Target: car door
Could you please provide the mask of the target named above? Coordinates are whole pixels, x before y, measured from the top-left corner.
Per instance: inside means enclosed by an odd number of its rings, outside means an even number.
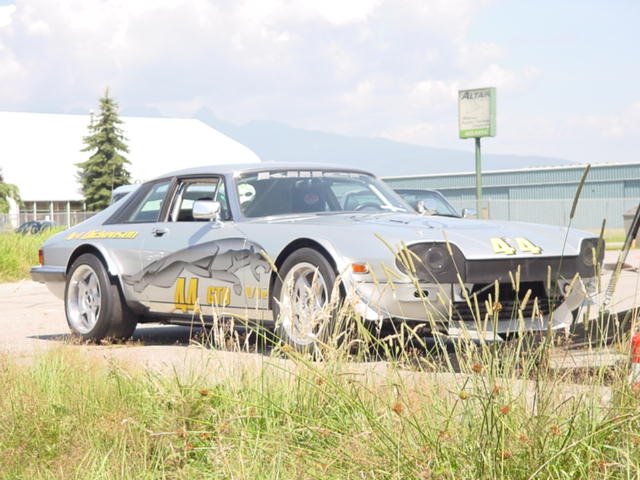
[[[144,292],[138,279],[142,269],[142,265],[140,253],[144,239],[148,237],[154,229],[166,202],[167,195],[172,184],[172,177],[154,181],[140,186],[138,190],[127,203],[101,225],[101,229],[75,233],[83,238],[88,238],[100,243],[109,254],[122,278],[122,287],[126,298],[131,301],[140,302],[144,299]]]
[[[224,178],[215,176],[178,178],[172,190],[171,199],[164,216],[145,237],[142,242],[141,257],[142,268],[138,288],[144,291],[143,300],[151,312],[169,314],[191,314],[199,308],[205,314],[216,308],[220,314],[226,307],[238,307],[244,304],[242,283],[235,258],[244,250],[245,239],[230,217]],[[221,204],[219,219],[210,221],[193,219],[192,204],[198,200],[215,200]]]

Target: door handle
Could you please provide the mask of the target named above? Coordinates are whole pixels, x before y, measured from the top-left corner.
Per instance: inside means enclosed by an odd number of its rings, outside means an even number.
[[[158,237],[160,237],[168,233],[170,229],[166,228],[153,228],[151,232],[153,236]]]

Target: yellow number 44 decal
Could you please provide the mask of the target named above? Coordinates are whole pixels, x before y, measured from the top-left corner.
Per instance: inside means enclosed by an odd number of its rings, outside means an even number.
[[[517,237],[514,239],[517,249],[510,245],[505,239],[499,237],[495,237],[490,239],[493,251],[497,254],[513,255],[518,251],[525,253],[530,253],[536,255],[541,253],[542,249],[523,237]]]
[[[514,239],[517,245],[518,250],[524,253],[539,254],[543,251],[541,248],[535,245],[525,238],[521,237],[518,237]]]
[[[491,243],[494,253],[499,254],[512,255],[516,253],[516,249],[509,245],[503,238],[495,237],[490,239]]]

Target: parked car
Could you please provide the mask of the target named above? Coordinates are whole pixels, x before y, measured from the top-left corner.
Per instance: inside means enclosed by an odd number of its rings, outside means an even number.
[[[417,211],[420,213],[428,213],[434,215],[457,217],[462,217],[442,194],[436,190],[424,189],[417,189],[395,188],[394,191],[398,194]]]
[[[212,320],[213,315],[233,315],[275,327],[278,335],[297,349],[311,348],[324,338],[329,320],[324,309],[335,297],[349,303],[365,322],[402,322],[439,329],[455,326],[504,333],[566,327],[573,321],[572,311],[581,306],[594,286],[597,267],[604,251],[594,234],[552,226],[419,215],[384,183],[366,171],[340,167],[269,163],[194,168],[166,174],[143,184],[123,200],[82,223],[47,240],[42,247],[42,264],[31,270],[32,279],[43,282],[64,301],[67,320],[72,332],[88,340],[131,336],[137,323],[158,321],[181,324]]]
[[[37,234],[56,227],[55,223],[51,221],[46,220],[44,221],[28,221],[23,223],[16,229],[16,233],[27,234]]]

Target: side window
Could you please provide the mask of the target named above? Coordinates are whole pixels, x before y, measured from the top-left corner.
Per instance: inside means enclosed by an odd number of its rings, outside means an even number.
[[[192,213],[193,203],[198,200],[214,200],[220,202],[221,206],[221,213],[220,218],[224,220],[228,219],[228,206],[224,188],[224,182],[217,178],[206,178],[208,179],[191,180],[183,181],[178,188],[176,193],[175,202],[172,207],[171,220],[179,222],[206,221],[194,219]]]
[[[161,182],[152,187],[128,219],[128,223],[144,223],[157,222],[170,184],[169,180]]]

